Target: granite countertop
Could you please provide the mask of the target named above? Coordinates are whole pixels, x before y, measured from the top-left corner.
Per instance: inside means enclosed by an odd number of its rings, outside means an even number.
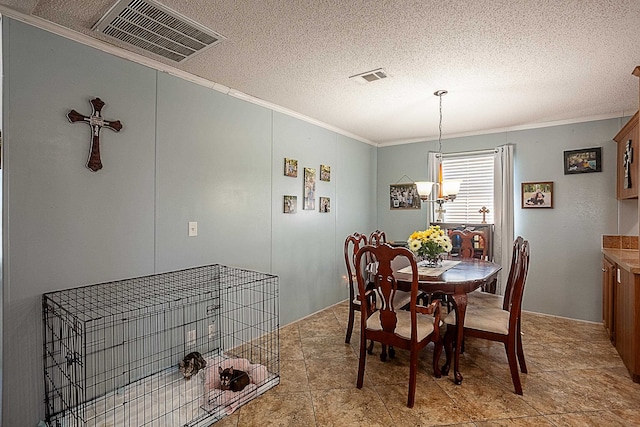
[[[640,274],[640,253],[638,249],[625,249],[607,248],[603,248],[601,253],[622,268],[634,274]]]

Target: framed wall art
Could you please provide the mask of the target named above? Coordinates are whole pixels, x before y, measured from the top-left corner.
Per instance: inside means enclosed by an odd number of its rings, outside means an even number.
[[[319,205],[320,203],[319,209],[320,213],[329,213],[330,211],[330,198],[326,197],[320,197],[319,200]]]
[[[327,165],[320,165],[320,180],[323,181],[329,182],[330,180],[331,167]]]
[[[553,208],[553,182],[524,182],[521,184],[522,188],[522,208]]]
[[[597,172],[602,172],[602,161],[601,159],[602,147],[596,147],[592,148],[564,151],[564,174],[575,174]]]
[[[292,214],[296,213],[297,209],[297,196],[289,195],[285,195],[284,198],[283,212],[286,214]]]
[[[284,161],[284,175],[286,176],[293,177],[297,177],[298,173],[298,161],[295,159],[285,158]]]
[[[421,209],[421,201],[415,183],[408,183],[404,184],[390,184],[390,209]]]
[[[315,210],[315,195],[316,173],[316,169],[312,168],[304,168],[304,193],[303,210]]]

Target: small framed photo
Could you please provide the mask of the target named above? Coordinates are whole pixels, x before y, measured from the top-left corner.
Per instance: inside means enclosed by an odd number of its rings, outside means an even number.
[[[284,201],[283,212],[286,214],[292,214],[296,213],[297,209],[297,196],[289,195],[285,195],[284,197]]]
[[[602,172],[602,161],[601,159],[602,147],[595,147],[593,148],[582,149],[576,150],[564,151],[564,175],[573,174],[597,172]]]
[[[522,182],[522,208],[553,208],[553,182]]]
[[[326,165],[320,165],[320,180],[323,181],[329,182],[330,180],[330,176],[331,170],[330,166]]]
[[[320,205],[319,208],[320,213],[329,213],[330,211],[330,198],[326,197],[320,197],[319,200]]]
[[[390,209],[394,210],[399,209],[421,209],[421,201],[415,183],[409,183],[405,184],[390,184]]]
[[[286,176],[293,177],[297,177],[298,173],[298,161],[295,159],[285,158],[284,161],[284,175]]]

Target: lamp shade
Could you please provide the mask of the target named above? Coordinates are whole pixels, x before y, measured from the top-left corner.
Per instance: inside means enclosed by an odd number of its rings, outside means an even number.
[[[458,179],[454,179],[452,180],[444,180],[442,183],[442,192],[443,196],[454,196],[454,197],[459,193],[460,187],[462,180]]]
[[[434,182],[420,181],[419,182],[415,182],[418,194],[419,194],[421,199],[425,199],[428,198],[432,190]]]

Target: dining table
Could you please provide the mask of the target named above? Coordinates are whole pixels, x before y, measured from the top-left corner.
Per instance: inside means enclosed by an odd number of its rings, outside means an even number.
[[[453,304],[453,308],[456,314],[457,325],[463,325],[467,306],[467,294],[495,280],[502,267],[496,263],[479,259],[453,259],[442,261],[443,265],[439,268],[424,267],[418,262],[418,286],[420,291],[430,294],[439,293],[445,294],[450,296]],[[459,356],[461,352],[463,337],[463,328],[458,326],[454,352],[454,384],[461,384],[463,377],[459,370]],[[394,269],[394,276],[398,284],[398,289],[410,290],[412,275],[410,269],[407,273],[407,266],[395,264]],[[447,375],[450,367],[446,365],[441,368],[441,374]]]

